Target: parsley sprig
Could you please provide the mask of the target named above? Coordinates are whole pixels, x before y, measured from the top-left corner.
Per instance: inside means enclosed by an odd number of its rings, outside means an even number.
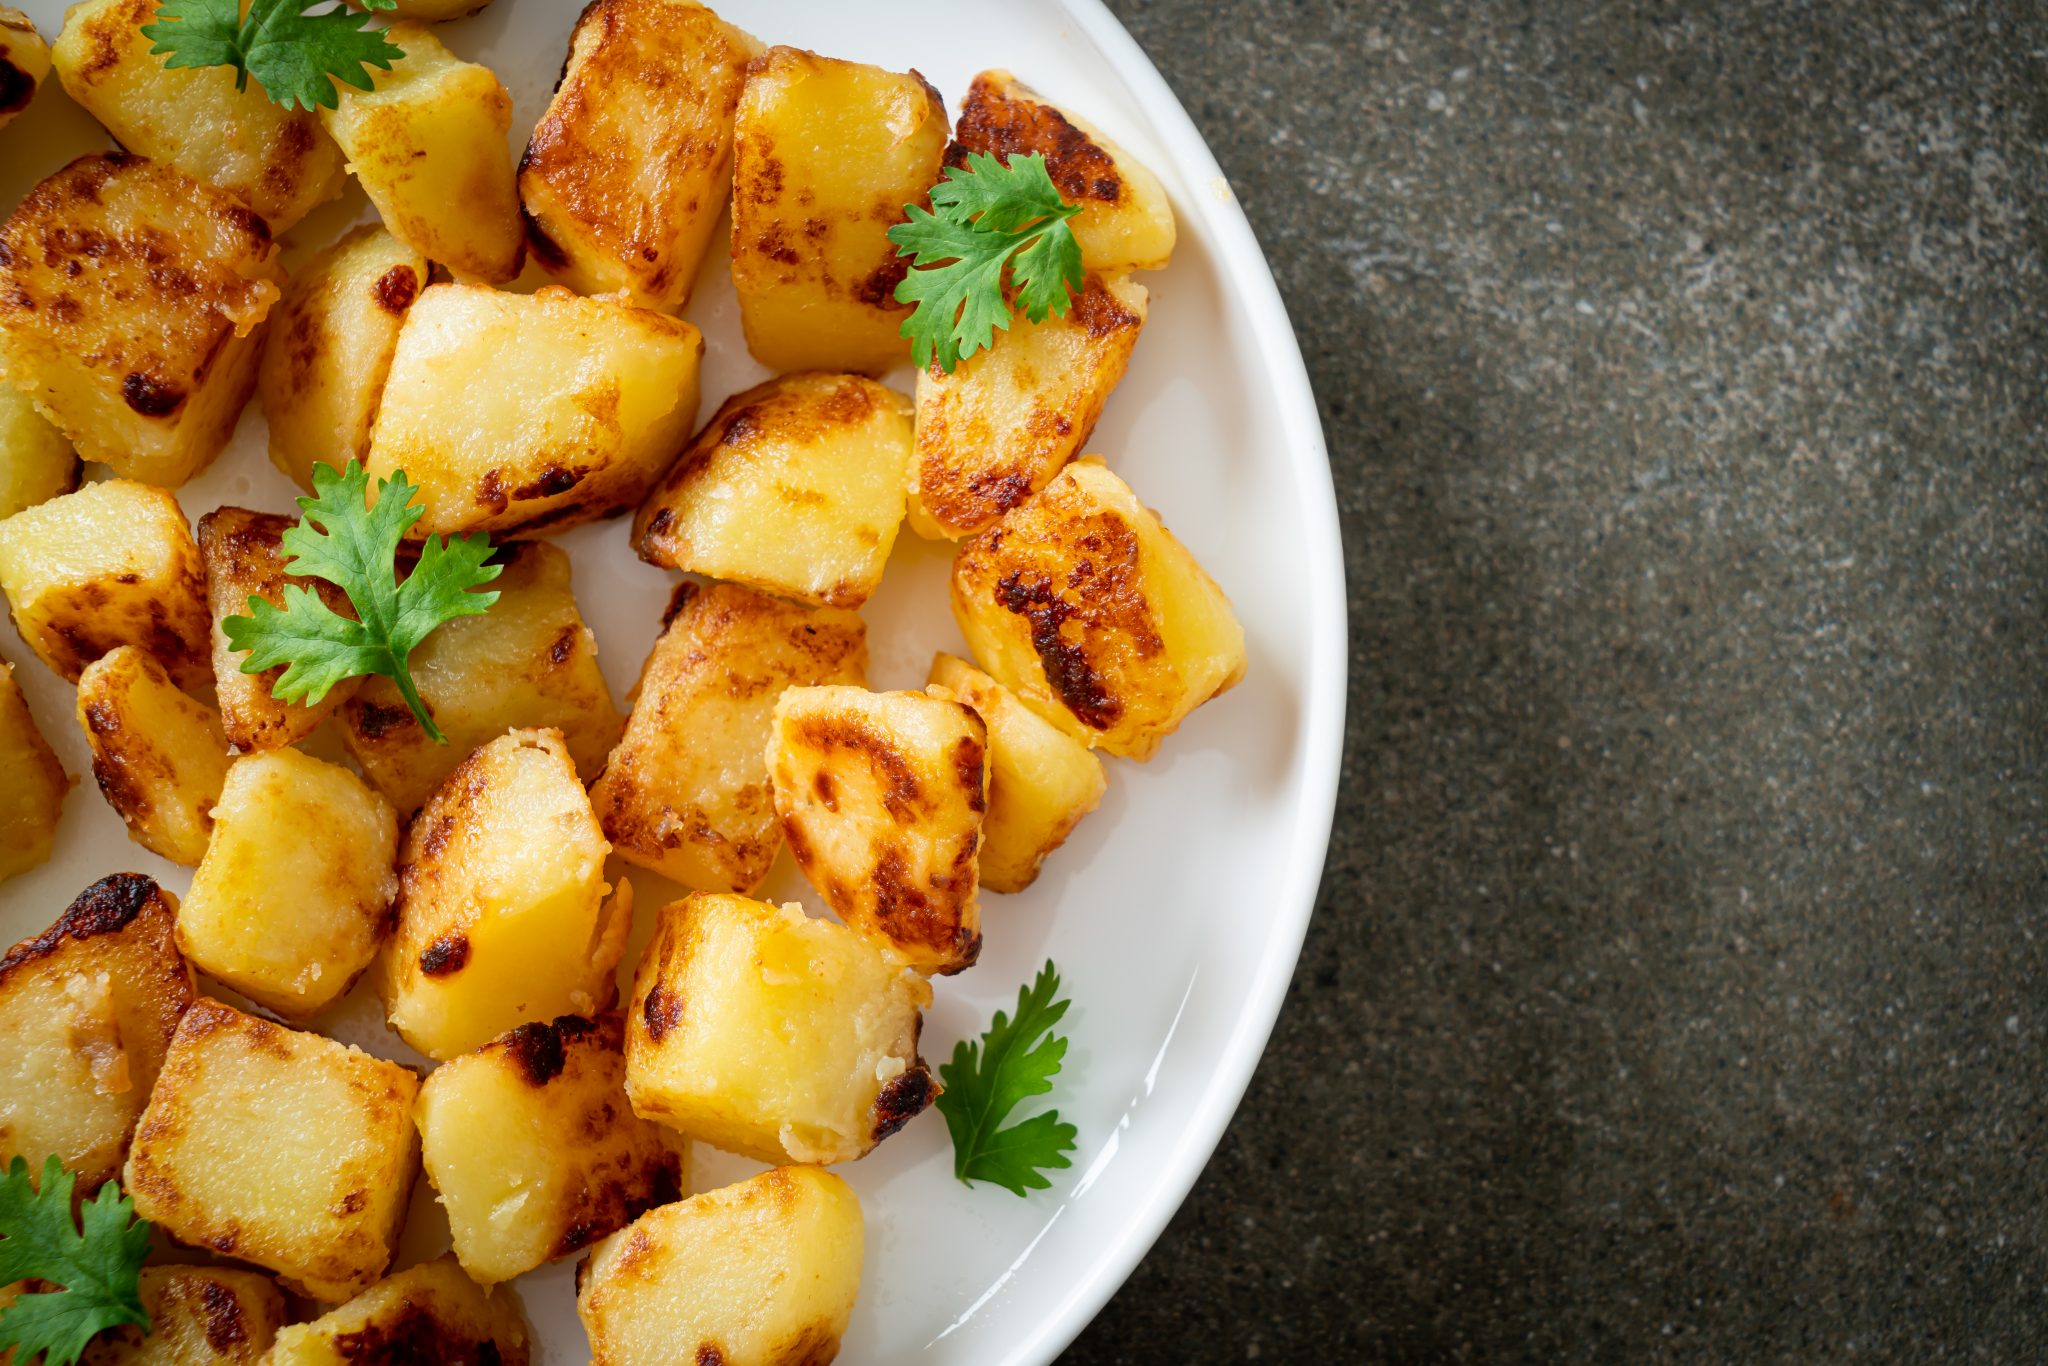
[[[45,1162],[38,1190],[31,1182],[28,1162],[16,1155],[0,1178],[0,1284],[32,1278],[62,1286],[58,1291],[23,1293],[0,1313],[0,1349],[12,1348],[14,1361],[27,1363],[41,1353],[44,1366],[72,1366],[96,1332],[126,1323],[148,1328],[151,1320],[140,1298],[139,1271],[150,1245],[150,1224],[134,1218],[133,1203],[112,1180],[101,1187],[95,1199],[81,1204],[78,1223],[74,1223],[72,1197],[75,1178],[53,1154]]]
[[[964,1182],[989,1181],[1020,1195],[1051,1185],[1041,1170],[1068,1168],[1077,1135],[1076,1126],[1060,1121],[1057,1110],[1047,1110],[1004,1128],[1003,1121],[1022,1101],[1049,1092],[1066,1053],[1067,1039],[1050,1033],[1067,1012],[1069,1001],[1057,998],[1060,977],[1049,959],[1031,986],[1020,989],[1014,1019],[999,1011],[979,1043],[960,1040],[950,1061],[939,1066],[944,1089],[935,1104],[946,1120],[954,1146],[956,1176]]]
[[[340,475],[325,463],[313,466],[314,496],[297,499],[304,517],[281,537],[288,571],[298,576],[322,579],[343,589],[356,614],[354,620],[332,610],[308,586],[285,585],[283,608],[257,595],[248,599],[249,616],[230,616],[220,623],[231,649],[248,651],[240,670],[253,674],[286,664],[271,693],[282,700],[319,702],[334,684],[353,676],[376,675],[391,678],[426,734],[437,743],[447,742],[418,694],[407,664],[410,651],[438,626],[455,617],[485,613],[500,594],[468,591],[498,577],[503,566],[485,563],[494,550],[486,534],[425,539],[412,569],[401,582],[396,575],[397,554],[406,532],[425,512],[410,502],[416,490],[401,470],[378,482],[375,505],[367,504],[369,478],[354,459]]]
[[[374,88],[367,66],[387,70],[404,54],[381,29],[370,29],[371,15],[328,0],[251,0],[246,16],[241,13],[241,0],[164,0],[155,11],[156,22],[140,29],[153,43],[151,55],[166,55],[168,68],[227,66],[236,71],[236,89],[243,90],[252,76],[271,101],[285,107],[337,108],[336,80],[365,91]],[[364,11],[394,9],[397,0],[358,0]]]
[[[1043,155],[1012,156],[1006,166],[991,153],[969,152],[966,169],[951,167],[929,193],[934,210],[906,204],[909,221],[889,229],[888,238],[915,266],[896,287],[895,300],[916,306],[899,331],[913,343],[913,357],[920,370],[936,362],[948,374],[965,357],[993,344],[995,330],[1009,328],[1015,307],[1034,323],[1066,312],[1085,280],[1080,247],[1067,221],[1081,210],[1063,201],[1049,175]]]

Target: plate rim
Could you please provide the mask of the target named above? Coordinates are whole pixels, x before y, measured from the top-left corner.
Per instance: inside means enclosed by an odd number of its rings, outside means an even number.
[[[1310,657],[1304,670],[1302,823],[1272,906],[1276,916],[1251,988],[1215,1069],[1159,1178],[1150,1183],[1116,1238],[1105,1245],[1036,1330],[998,1359],[1000,1366],[1048,1366],[1074,1341],[1134,1272],[1199,1179],[1233,1118],[1275,1027],[1312,918],[1328,851],[1344,748],[1348,668],[1347,588],[1339,514],[1324,431],[1301,349],[1269,262],[1226,176],[1190,115],[1147,54],[1102,0],[1055,0],[1123,79],[1150,131],[1196,190],[1213,184],[1218,194],[1195,194],[1187,207],[1207,222],[1224,262],[1254,264],[1256,269],[1230,275],[1228,288],[1243,303],[1279,409],[1287,460],[1304,470],[1311,522],[1297,554],[1308,570]]]

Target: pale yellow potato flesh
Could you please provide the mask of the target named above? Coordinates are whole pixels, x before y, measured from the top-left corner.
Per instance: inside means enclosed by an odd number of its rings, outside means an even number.
[[[337,1302],[372,1286],[391,1260],[417,1169],[417,1140],[410,1113],[419,1083],[411,1070],[316,1034],[294,1030],[201,997],[184,1012],[136,1131],[122,1178],[139,1214],[179,1241],[265,1267],[316,1298]]]
[[[92,773],[105,800],[126,823],[130,839],[172,862],[195,868],[204,856],[213,828],[211,811],[220,796],[231,757],[217,712],[179,689],[154,659],[131,646],[121,646],[88,666],[79,681],[74,708],[92,757]]]
[[[225,192],[260,215],[274,235],[284,233],[320,203],[338,197],[345,185],[342,153],[309,110],[279,106],[252,80],[238,90],[236,73],[225,66],[171,68],[141,29],[154,21],[160,0],[85,0],[66,10],[64,26],[51,52],[58,78],[69,95],[92,115],[129,151],[166,163]]]
[[[398,821],[390,805],[348,770],[286,747],[235,758],[211,814],[213,833],[178,915],[178,943],[188,960],[210,976],[289,1020],[306,1021],[332,1005],[371,964],[385,936],[395,891]]]
[[[268,325],[256,393],[266,419],[270,461],[310,493],[314,463],[324,463],[341,472],[349,460],[367,459],[372,429],[403,320],[429,278],[427,258],[377,225],[357,228],[296,271]]]
[[[639,1366],[654,1362],[719,1363],[723,1366],[784,1366],[833,1360],[858,1293],[864,1250],[864,1221],[858,1200],[845,1181],[810,1167],[783,1167],[651,1212],[598,1246],[579,1280],[577,1307],[590,1339],[593,1366]]]
[[[838,924],[807,918],[795,904],[775,907],[734,895],[696,894],[660,909],[653,939],[639,962],[627,1019],[627,1091],[635,1112],[717,1147],[765,1162],[834,1163],[860,1157],[923,1110],[940,1092],[916,1047],[931,987],[897,957]]]
[[[43,863],[50,857],[65,798],[73,783],[36,724],[10,664],[0,660],[0,772],[8,776],[0,786],[0,882]]]
[[[123,477],[175,488],[206,467],[225,445],[255,384],[260,344],[256,332],[279,295],[283,277],[266,223],[232,196],[192,179],[171,165],[117,153],[83,156],[34,187],[0,229],[0,378],[26,393],[86,459],[101,461]]]
[[[0,99],[0,128],[6,127],[32,100],[51,66],[50,50],[29,16],[14,6],[0,6],[0,88],[5,90],[4,99]]]
[[[0,1034],[9,1044],[0,1054],[0,1170],[20,1156],[38,1181],[45,1159],[54,1154],[76,1177],[78,1194],[88,1194],[119,1172],[135,1125],[155,1082],[180,1017],[193,1000],[192,975],[174,945],[175,898],[140,874],[115,874],[88,887],[47,931],[0,954]]]
[[[633,523],[636,547],[647,562],[744,584],[815,606],[857,608],[877,589],[904,515],[911,449],[911,403],[901,395],[861,375],[809,372],[773,379],[730,398],[643,503]]]
[[[405,55],[387,71],[366,68],[375,88],[367,92],[337,83],[338,108],[320,110],[320,118],[392,235],[461,279],[508,284],[518,273],[524,254],[514,170],[506,139],[512,115],[512,99],[493,71],[456,58],[423,23],[400,20],[385,31]]]
[[[530,1335],[517,1294],[510,1287],[483,1290],[464,1274],[450,1255],[394,1274],[316,1320],[281,1328],[265,1366],[363,1366],[366,1353],[387,1353],[376,1359],[399,1363],[453,1363],[462,1366],[529,1366]]]
[[[597,0],[583,9],[571,34],[568,60],[551,102],[532,134],[520,166],[519,184],[530,255],[554,277],[585,295],[623,290],[634,304],[672,314],[684,307],[729,196],[734,117],[748,62],[761,49],[757,41],[693,0]]]
[[[176,498],[167,490],[126,480],[110,480],[83,486],[0,521],[0,581],[20,635],[49,667],[68,680],[77,681],[86,666],[120,645],[133,645],[149,653],[185,687],[202,686],[211,675],[204,574],[198,547]]]
[[[1223,591],[1126,484],[1096,459],[1071,463],[1051,483],[961,546],[951,576],[953,614],[980,665],[1035,712],[1087,744],[1126,757],[1146,760],[1197,706],[1237,684],[1246,668],[1244,634]]]
[[[888,228],[907,219],[903,205],[920,202],[939,175],[947,138],[947,117],[940,95],[916,73],[901,74],[778,45],[752,63],[736,116],[733,186],[732,271],[749,351],[774,371],[819,370],[880,374],[909,357],[910,345],[899,332],[911,309],[893,299],[908,263],[887,239]]]
[[[617,854],[696,890],[749,893],[767,876],[782,842],[765,757],[776,699],[787,686],[865,682],[865,625],[850,611],[809,608],[736,585],[685,583],[675,589],[661,634],[642,669],[625,732],[590,792],[593,806]]]
[[[27,393],[0,382],[0,520],[72,490],[78,485],[79,461],[74,447],[37,409]]]
[[[449,1219],[456,1258],[471,1278],[484,1285],[502,1282],[555,1259],[575,1254],[651,1208],[679,1199],[687,1177],[688,1141],[632,1114],[624,1092],[623,1021],[614,1013],[593,1019],[571,1016],[523,1025],[435,1069],[424,1082],[416,1108],[425,1171]]]
[[[290,1314],[284,1296],[271,1277],[252,1271],[193,1266],[145,1266],[139,1273],[139,1294],[151,1321],[147,1335],[137,1326],[125,1325],[97,1334],[79,1359],[80,1366],[258,1366]]]
[[[429,286],[405,317],[385,384],[365,468],[377,480],[403,469],[419,490],[415,501],[425,509],[411,536],[486,531],[495,538],[552,533],[637,506],[676,455],[695,420],[703,339],[693,325],[612,299],[583,299],[556,285],[525,296],[470,285]]]

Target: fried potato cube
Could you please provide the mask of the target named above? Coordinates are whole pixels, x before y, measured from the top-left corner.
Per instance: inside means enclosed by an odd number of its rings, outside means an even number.
[[[386,35],[406,54],[387,71],[367,70],[376,88],[366,92],[337,84],[338,108],[320,111],[321,120],[392,235],[460,278],[507,284],[519,273],[523,252],[514,169],[507,141],[513,101],[490,69],[458,59],[422,23],[403,21],[390,25]]]
[[[140,1270],[140,1296],[152,1322],[148,1334],[132,1324],[106,1331],[94,1338],[80,1358],[80,1366],[258,1366],[288,1315],[284,1296],[270,1277],[256,1272],[197,1266],[148,1266]]]
[[[134,645],[153,655],[183,686],[199,685],[210,677],[202,564],[196,544],[175,498],[167,491],[123,479],[86,485],[0,521],[0,579],[21,636],[51,668],[68,680],[78,681],[85,666],[121,645]]]
[[[987,735],[983,720],[964,704],[912,692],[871,693],[859,687],[837,686],[790,688],[778,699],[768,757],[776,809],[797,867],[847,924],[866,938],[893,949],[920,972],[951,974],[974,963],[981,945],[976,860],[988,794]]]
[[[408,830],[400,858],[395,930],[378,983],[392,1026],[416,1050],[443,1061],[475,1049],[506,1030],[566,1014],[593,1015],[615,998],[614,974],[631,924],[631,886],[622,880],[610,901],[603,866],[609,849],[559,731],[527,729],[501,736],[465,759],[421,810]]]
[[[36,725],[10,664],[0,660],[0,772],[8,776],[0,788],[0,882],[43,863],[50,856],[65,797],[73,783]],[[761,796],[766,807],[765,768]]]
[[[269,1268],[317,1299],[341,1301],[374,1283],[389,1261],[406,1211],[418,1153],[410,1111],[419,1085],[411,1070],[315,1034],[293,1030],[202,997],[185,1010],[135,1134],[122,1177],[139,1215],[156,1223],[177,1240]]]
[[[220,795],[231,758],[217,713],[178,689],[153,657],[124,645],[89,666],[79,680],[75,711],[89,746],[93,774],[105,799],[127,825],[130,839],[171,862],[194,867],[202,860],[213,828],[211,812]]]
[[[1127,278],[1090,275],[1067,315],[1033,323],[1021,315],[995,337],[994,346],[963,360],[949,376],[934,366],[919,373],[916,385],[915,446],[909,502],[910,525],[922,536],[956,538],[976,532],[1047,484],[1087,441],[1108,396],[1121,379],[1147,313],[1147,291]]]
[[[685,304],[729,195],[734,117],[749,60],[761,49],[754,39],[693,0],[595,0],[583,10],[571,34],[568,58],[551,103],[532,134],[520,166],[519,182],[528,246],[536,262],[581,294],[624,291],[633,304],[673,314]]]
[[[979,859],[979,885],[997,892],[1020,892],[1034,881],[1044,858],[1063,842],[1082,818],[1097,807],[1107,787],[1102,761],[1082,743],[1037,715],[994,679],[954,655],[938,654],[929,675],[932,695],[948,697],[971,706],[987,726],[989,758],[988,804]]]
[[[76,1175],[78,1193],[87,1194],[118,1173],[139,1115],[154,1085],[179,1018],[193,1000],[191,976],[173,941],[176,900],[147,877],[133,873],[108,876],[86,889],[45,933],[12,946],[0,961],[0,1079],[0,1168],[21,1156],[36,1174],[51,1153]]]
[[[723,1149],[766,1162],[831,1163],[859,1158],[927,1107],[941,1091],[917,1051],[923,1009],[931,1003],[931,986],[893,954],[836,923],[807,918],[795,904],[777,907],[728,894],[694,894],[659,910],[654,937],[638,965],[627,1022],[626,1088],[635,1112]]]
[[[911,446],[910,403],[903,396],[863,376],[805,373],[773,379],[728,399],[642,505],[634,522],[635,544],[643,561],[734,581],[818,606],[858,608],[877,588],[903,517]]]
[[[178,915],[178,945],[192,963],[217,980],[289,1020],[307,1020],[337,1001],[374,959],[385,934],[396,888],[397,819],[390,805],[351,772],[288,747],[241,756],[232,763],[212,815],[214,831]]]
[[[595,638],[584,623],[571,590],[571,563],[567,554],[551,544],[531,543],[500,547],[501,576],[484,587],[501,595],[487,614],[460,617],[442,624],[411,654],[410,665],[419,693],[449,743],[438,745],[426,736],[392,682],[380,677],[366,680],[357,695],[344,704],[339,719],[344,741],[370,782],[404,815],[417,809],[472,750],[512,729],[547,727],[561,731],[583,779],[595,778],[624,725],[597,664]]]
[[[226,444],[254,385],[260,343],[253,334],[279,296],[283,275],[265,222],[235,200],[167,165],[115,152],[82,157],[34,187],[0,230],[0,376],[24,391],[87,459],[107,463],[120,476],[174,488],[205,467]]]
[[[971,83],[947,157],[948,165],[965,166],[967,152],[991,153],[1006,163],[1012,155],[1043,154],[1049,174],[1064,200],[1082,208],[1070,222],[1088,270],[1106,273],[1166,267],[1176,241],[1175,218],[1164,189],[1155,175],[1088,121],[1047,101],[1003,70],[981,72]]]
[[[779,45],[753,60],[737,111],[733,177],[732,273],[749,351],[776,372],[812,369],[880,374],[908,358],[910,347],[899,331],[910,310],[892,297],[908,266],[887,238],[889,228],[907,219],[902,206],[921,201],[939,176],[947,137],[947,117],[939,93],[914,71],[904,75]]]
[[[265,1366],[409,1366],[434,1362],[435,1366],[529,1366],[530,1336],[515,1292],[506,1287],[486,1291],[464,1275],[451,1255],[394,1274],[318,1320],[281,1329]]]
[[[314,258],[294,276],[269,321],[256,391],[268,424],[270,461],[282,472],[311,492],[313,464],[323,462],[340,471],[350,459],[364,460],[402,321],[428,279],[428,259],[378,226],[367,225],[348,234]]]
[[[576,1016],[523,1025],[434,1070],[423,1084],[416,1112],[426,1173],[450,1219],[456,1258],[479,1284],[495,1284],[581,1249],[623,1227],[648,1209],[680,1199],[689,1145],[631,1113],[624,1091],[623,1021],[614,1013],[592,1020]]]
[[[212,621],[211,648],[216,691],[224,732],[230,744],[244,752],[287,746],[311,734],[321,722],[359,689],[360,679],[345,679],[335,685],[319,703],[289,702],[272,696],[272,689],[286,666],[279,665],[252,675],[241,671],[248,652],[231,649],[221,623],[228,617],[249,615],[248,600],[257,596],[282,607],[287,584],[317,591],[328,607],[345,615],[354,615],[345,594],[332,583],[287,574],[281,537],[296,519],[234,507],[222,507],[200,518],[197,540],[205,575],[207,603]]]
[[[808,1167],[782,1167],[650,1212],[599,1246],[579,1271],[577,1308],[590,1340],[593,1366],[635,1366],[655,1362],[715,1362],[725,1366],[776,1366],[833,1361],[857,1296],[864,1252],[864,1222],[858,1200],[849,1186],[835,1175]]]
[[[616,853],[698,891],[751,892],[767,875],[783,840],[773,804],[765,753],[776,699],[787,686],[865,682],[865,628],[857,614],[833,609],[810,609],[729,583],[702,587],[686,582],[676,588],[659,637],[642,669],[626,731],[591,791],[592,804]]]
[[[70,442],[39,412],[27,394],[0,381],[0,521],[77,488],[80,461]],[[4,21],[0,21],[0,38],[5,35]]]
[[[402,468],[417,485],[424,514],[411,532],[415,536],[483,530],[497,535],[551,533],[632,508],[644,498],[680,448],[696,416],[702,337],[692,325],[611,299],[584,299],[554,285],[525,296],[465,285],[435,285],[423,292],[400,331],[365,467],[377,479]]]
[[[1222,590],[1125,483],[1093,457],[1071,464],[1045,488],[960,547],[951,577],[953,614],[981,666],[1034,711],[1091,746],[1143,761],[1198,706],[1236,684],[1246,667],[1243,633]]]
[[[0,5],[0,129],[4,127],[30,103],[51,65],[50,51],[29,16],[15,7]]]
[[[261,216],[275,234],[285,232],[319,203],[338,197],[345,185],[342,154],[310,111],[276,105],[255,81],[237,87],[237,74],[225,66],[170,68],[141,29],[155,21],[159,0],[86,0],[69,8],[52,54],[58,78],[71,98],[90,113],[129,151],[170,165],[229,194]]]

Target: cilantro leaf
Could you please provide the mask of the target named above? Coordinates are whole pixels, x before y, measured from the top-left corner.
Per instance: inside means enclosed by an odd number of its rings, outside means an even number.
[[[485,613],[500,594],[468,591],[499,576],[502,566],[485,563],[494,550],[485,534],[425,539],[414,566],[401,583],[395,561],[407,530],[425,513],[411,501],[416,489],[401,470],[378,482],[376,503],[367,504],[369,475],[352,459],[343,474],[323,463],[313,466],[314,496],[298,498],[303,519],[281,537],[287,569],[295,575],[322,579],[342,588],[356,614],[355,620],[331,610],[314,591],[302,585],[286,585],[283,608],[255,595],[248,599],[249,616],[230,616],[221,623],[231,649],[249,651],[240,668],[248,674],[286,665],[271,691],[276,699],[318,703],[338,681],[364,674],[391,678],[426,734],[438,744],[446,741],[418,694],[407,664],[410,651],[439,625],[455,617]]]
[[[22,1294],[0,1312],[0,1349],[12,1348],[15,1360],[26,1363],[41,1354],[45,1366],[72,1366],[96,1332],[129,1323],[148,1329],[150,1320],[139,1294],[139,1269],[149,1250],[151,1225],[134,1217],[133,1203],[112,1180],[101,1187],[96,1198],[80,1206],[81,1233],[71,1211],[74,1177],[53,1154],[46,1159],[38,1191],[31,1183],[28,1163],[17,1154],[0,1177],[0,1284],[32,1278],[62,1286],[55,1292]]]
[[[382,30],[366,28],[372,17],[367,11],[393,9],[397,0],[359,0],[362,12],[327,0],[252,0],[245,16],[239,0],[164,0],[155,11],[156,22],[142,27],[141,33],[153,40],[151,54],[167,56],[166,68],[228,66],[236,71],[236,89],[243,90],[252,76],[271,101],[287,108],[338,107],[335,80],[365,91],[374,88],[367,66],[387,70],[405,55]]]
[[[966,169],[951,167],[929,193],[934,210],[906,204],[909,221],[891,228],[887,237],[915,266],[896,287],[895,299],[915,306],[899,333],[913,342],[913,360],[922,370],[936,361],[947,374],[965,357],[993,344],[995,330],[1009,328],[1014,309],[1005,284],[1029,320],[1040,323],[1050,314],[1064,315],[1085,281],[1080,247],[1067,220],[1081,211],[1061,199],[1041,155],[1012,156],[1006,166],[991,153],[971,152]]]
[[[1055,999],[1059,989],[1058,972],[1049,959],[1029,988],[1021,988],[1014,1020],[999,1010],[979,1043],[961,1039],[950,1061],[939,1068],[944,1089],[935,1104],[946,1120],[954,1146],[956,1176],[964,1182],[982,1180],[1003,1186],[1019,1196],[1051,1185],[1041,1170],[1068,1168],[1078,1131],[1050,1109],[1003,1129],[1002,1122],[1023,1100],[1049,1092],[1066,1053],[1067,1040],[1050,1032],[1066,1013],[1069,1001]]]

